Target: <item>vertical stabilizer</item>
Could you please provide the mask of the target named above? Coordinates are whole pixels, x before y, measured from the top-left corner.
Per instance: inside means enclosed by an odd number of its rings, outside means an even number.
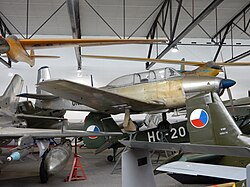
[[[48,66],[44,66],[42,67],[38,70],[37,79],[37,84],[44,81],[52,79],[51,78],[49,68]],[[50,95],[48,92],[41,90],[38,86],[36,92],[38,93],[36,94],[49,95]]]
[[[186,104],[187,106],[187,118],[188,116],[187,126],[189,133],[191,143],[206,144],[229,145],[241,145],[243,146],[249,144],[245,142],[247,142],[249,138],[245,137],[240,134],[242,134],[240,130],[229,113],[219,97],[217,93],[209,93],[205,94],[201,94],[191,98],[187,100]]]
[[[21,76],[20,76],[16,74],[12,79],[10,83],[4,93],[0,98],[0,105],[1,109],[6,109],[14,113],[16,112],[17,106],[19,101],[19,97],[15,96],[21,93],[23,86],[24,82]]]

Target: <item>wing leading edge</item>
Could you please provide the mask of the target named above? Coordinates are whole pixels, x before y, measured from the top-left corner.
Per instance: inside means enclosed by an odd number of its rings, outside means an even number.
[[[25,128],[5,127],[1,128],[0,129],[0,137],[11,138],[17,138],[25,136],[29,136],[35,138],[51,138],[70,137],[75,137],[94,136],[109,136],[122,135],[122,133],[120,132],[91,132],[87,131],[67,130],[63,130],[49,129],[45,129]]]
[[[79,47],[90,46],[99,46],[108,45],[127,44],[142,44],[161,43],[166,42],[165,40],[145,39],[89,39],[72,39],[68,38],[70,39],[20,39],[19,41],[23,47],[27,50],[32,49],[42,49],[53,48],[70,46],[71,47],[76,47],[81,46]]]

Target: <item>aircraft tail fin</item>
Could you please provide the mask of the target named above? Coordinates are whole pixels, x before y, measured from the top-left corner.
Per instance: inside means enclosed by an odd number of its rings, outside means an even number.
[[[196,144],[202,144],[233,145],[246,145],[242,139],[241,132],[219,97],[217,93],[208,93],[204,94],[200,94],[189,99],[188,99],[186,103],[187,107],[187,117],[188,119],[187,124],[187,128],[189,132],[190,142]]]
[[[12,79],[10,83],[4,93],[0,98],[0,107],[3,109],[7,109],[15,114],[19,100],[19,97],[16,97],[16,95],[20,94],[22,90],[24,82],[21,76],[20,76],[16,74]]]
[[[49,68],[48,66],[44,66],[42,67],[38,70],[37,79],[37,84],[44,81],[49,80],[51,79],[50,70],[49,72]],[[47,92],[42,90],[38,87],[37,88],[36,92],[37,94],[46,95],[51,95],[51,94]]]
[[[196,75],[201,76],[217,76],[221,71],[222,73],[221,67],[216,64],[215,63],[211,61],[212,62],[208,62],[203,65],[201,65],[196,69],[192,71],[191,72],[192,76],[195,72]],[[189,74],[188,72],[187,74]]]

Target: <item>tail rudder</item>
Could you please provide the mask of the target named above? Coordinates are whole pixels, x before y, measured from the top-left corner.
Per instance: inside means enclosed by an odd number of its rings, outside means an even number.
[[[191,143],[206,144],[229,145],[239,145],[239,138],[242,133],[225,107],[222,102],[217,93],[208,93],[206,94],[201,94],[192,98],[188,99],[186,103],[187,107],[187,118],[188,116],[187,126],[189,133]]]
[[[5,108],[14,113],[16,112],[17,106],[19,101],[19,97],[15,96],[21,93],[23,86],[24,82],[21,76],[20,76],[16,74],[12,79],[4,93],[0,98],[0,106],[2,109],[6,109]]]
[[[194,74],[198,76],[217,76],[221,71],[222,73],[221,67],[217,65],[214,62],[210,61],[212,62],[208,62],[203,65],[200,66],[196,69],[192,71],[188,74],[192,74],[192,75]]]

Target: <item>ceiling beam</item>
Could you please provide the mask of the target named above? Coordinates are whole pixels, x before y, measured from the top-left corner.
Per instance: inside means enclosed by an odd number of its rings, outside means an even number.
[[[196,26],[212,12],[217,6],[221,4],[224,0],[215,0],[207,6],[190,24],[176,37],[173,41],[169,42],[168,46],[155,58],[159,59],[162,58],[167,52],[171,50],[171,48],[177,44],[182,39]],[[151,68],[155,63],[154,64],[153,62],[148,65],[147,69]]]
[[[81,38],[81,32],[80,19],[79,4],[79,0],[67,0],[66,3],[67,1],[68,12],[71,24],[72,32],[72,36],[77,39]],[[79,47],[75,47],[75,52],[78,66],[78,70],[81,70],[82,68],[81,52],[81,48]]]
[[[223,26],[222,27],[219,31],[212,36],[212,40],[214,40],[217,36],[223,32],[223,29],[224,31],[227,27],[232,25],[235,20],[236,19],[242,14],[249,8],[250,8],[250,2],[244,6],[238,13]]]
[[[234,62],[238,61],[250,55],[250,50],[249,50],[245,52],[230,59],[226,61],[225,62],[225,63]]]

